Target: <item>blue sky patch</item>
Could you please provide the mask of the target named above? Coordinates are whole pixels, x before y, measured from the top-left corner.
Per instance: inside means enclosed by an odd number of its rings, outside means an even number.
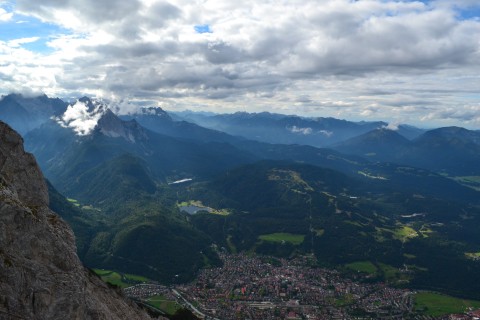
[[[208,24],[204,24],[202,25],[198,25],[194,26],[194,30],[198,33],[202,34],[205,33],[211,33],[213,32]]]
[[[34,42],[26,43],[21,45],[21,47],[33,52],[45,54],[51,53],[56,50],[46,45],[49,40],[50,39],[41,38],[40,39]]]
[[[53,37],[63,34],[72,34],[69,30],[62,28],[57,25],[50,23],[46,23],[36,18],[17,14],[14,14],[11,20],[2,22],[0,22],[0,41],[6,42],[17,39],[37,37],[40,38],[36,41],[22,44],[20,46],[28,50],[40,53],[49,53],[54,50],[45,44]],[[3,3],[2,8],[8,12],[14,11],[14,7],[12,3]]]
[[[458,9],[458,13],[460,17],[460,19],[467,20],[471,19],[480,18],[480,5],[475,5],[477,6],[471,6],[467,8]]]
[[[14,39],[34,37],[49,37],[54,35],[63,34],[70,34],[71,32],[56,25],[48,23],[43,22],[35,18],[25,16],[15,15],[11,21],[0,23],[0,40],[6,41]]]

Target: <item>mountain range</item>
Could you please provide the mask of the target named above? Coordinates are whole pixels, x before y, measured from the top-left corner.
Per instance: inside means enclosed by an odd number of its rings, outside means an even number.
[[[292,115],[273,114],[268,112],[254,113],[239,112],[232,114],[213,114],[186,111],[174,113],[177,118],[192,122],[205,127],[222,131],[232,135],[244,137],[248,139],[277,144],[295,144],[310,145],[316,147],[325,147],[376,129],[388,127],[388,123],[379,121],[375,122],[354,122],[332,118],[309,118]],[[399,125],[395,129],[402,135],[408,139],[412,139],[422,134],[424,130],[407,125]]]
[[[7,125],[0,121],[0,228],[2,232],[0,238],[0,318],[7,319],[150,319],[147,313],[128,301],[118,292],[110,288],[93,273],[82,265],[75,251],[75,240],[72,230],[58,215],[49,209],[49,198],[47,186],[33,156],[24,151],[22,138]]]
[[[52,99],[44,95],[36,97],[27,97],[17,94],[9,94],[11,95],[3,96],[0,100],[0,120],[4,121],[14,128],[15,130],[23,135],[35,128],[39,127],[43,123],[53,116],[58,116],[64,113],[68,104],[60,99]]]
[[[329,118],[308,118],[267,113],[222,115],[191,112],[169,113],[157,107],[143,107],[134,113],[120,114],[105,102],[84,97],[69,104],[45,97],[31,98],[10,95],[0,99],[0,119],[15,119],[16,104],[22,107],[23,121],[11,121],[24,135],[26,149],[34,154],[50,184],[50,205],[70,223],[76,234],[79,258],[89,267],[106,268],[141,275],[167,283],[191,280],[199,268],[220,264],[212,244],[231,252],[246,251],[287,257],[298,254],[314,254],[318,264],[336,267],[360,260],[386,264],[399,272],[408,265],[410,275],[381,279],[396,285],[431,289],[476,298],[480,292],[476,261],[470,257],[480,250],[480,215],[479,132],[460,128],[419,129],[408,125],[390,126],[385,122],[354,122]],[[266,241],[271,234],[291,234],[300,239],[298,243]],[[189,205],[199,207],[198,214],[188,214],[182,208]],[[42,121],[32,120],[37,109],[45,113]]]
[[[377,129],[332,146],[336,150],[345,153],[357,155],[373,161],[392,162],[423,168],[453,176],[476,176],[480,174],[480,132],[457,127],[445,127],[427,131],[413,140],[408,140],[395,131],[383,129]]]

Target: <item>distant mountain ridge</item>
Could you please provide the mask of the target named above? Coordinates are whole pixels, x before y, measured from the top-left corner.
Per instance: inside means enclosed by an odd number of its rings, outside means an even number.
[[[330,118],[310,118],[293,115],[285,115],[266,112],[256,113],[239,112],[231,114],[210,114],[191,112],[177,112],[176,116],[187,121],[193,122],[205,127],[222,131],[237,136],[241,136],[245,138],[269,143],[284,144],[298,144],[309,145],[317,147],[325,147],[364,133],[368,132],[375,129],[387,127],[387,123],[378,121],[376,122],[355,122]],[[400,133],[409,139],[417,137],[424,130],[406,125],[400,125],[398,129]]]
[[[427,131],[411,141],[404,138],[396,131],[381,129],[377,129],[332,146],[332,148],[343,153],[361,156],[371,160],[387,162],[394,162],[414,166],[448,174],[454,176],[475,176],[480,175],[480,132],[457,127],[445,127]]]
[[[0,119],[9,124],[13,128],[23,135],[32,130],[38,127],[52,117],[60,115],[64,113],[67,107],[67,103],[57,98],[53,99],[43,95],[36,97],[25,97],[19,94],[9,94],[0,98]]]
[[[152,131],[162,134],[179,138],[201,141],[220,142],[233,142],[241,139],[220,131],[206,128],[193,123],[181,120],[177,121],[172,118],[169,114],[160,108],[147,107],[149,108],[141,108],[139,112],[120,116],[121,119],[126,120],[134,120],[144,127]]]
[[[42,149],[37,155],[42,166],[48,162],[47,175],[51,168],[57,173],[66,170],[73,172],[80,168],[89,168],[88,161],[100,161],[91,158],[73,170],[62,161],[54,161],[53,155],[65,154],[67,149],[72,149],[69,154],[73,157],[69,163],[80,164],[71,146],[73,142],[98,140],[90,137],[100,137],[121,138],[132,147],[121,146],[113,155],[118,156],[121,152],[146,154],[161,153],[158,147],[158,136],[151,141],[151,131],[161,135],[164,143],[169,139],[167,150],[190,149],[180,161],[170,152],[161,156],[170,164],[165,167],[166,162],[161,162],[163,167],[157,175],[165,178],[165,173],[173,173],[177,165],[183,168],[175,175],[180,179],[196,173],[201,166],[201,174],[216,172],[211,165],[201,165],[199,154],[208,159],[206,149],[212,148],[214,154],[229,154],[234,159],[243,159],[238,164],[257,159],[269,159],[303,161],[317,165],[324,165],[337,170],[357,170],[347,161],[342,163],[332,159],[346,158],[342,155],[338,156],[329,151],[318,152],[306,146],[325,144],[342,153],[360,156],[369,161],[390,162],[412,166],[456,176],[477,176],[480,170],[476,164],[480,156],[478,132],[461,128],[441,128],[427,131],[406,125],[390,126],[383,122],[354,122],[329,118],[308,118],[263,112],[254,114],[243,112],[232,114],[219,114],[186,112],[178,113],[173,117],[159,107],[143,107],[128,115],[118,116],[111,110],[119,110],[115,105],[111,109],[104,101],[81,97],[74,103],[66,105],[59,100],[46,97],[26,98],[16,95],[10,95],[3,98],[10,106],[2,110],[6,115],[19,104],[19,114],[30,116],[40,111],[51,116],[41,118],[45,127],[51,130],[48,138],[44,129],[35,132],[44,142],[30,135],[26,145],[36,152]],[[208,125],[220,127],[228,133],[203,127],[195,123],[173,120],[179,117],[190,118]],[[71,128],[75,134],[56,128],[51,119],[63,127]],[[97,148],[99,156],[108,152],[90,144],[89,149]],[[354,134],[354,136],[336,143],[331,142]],[[89,138],[77,137],[92,132]],[[265,140],[276,143],[271,145],[263,144]],[[33,146],[30,137],[39,144]],[[57,141],[53,145],[44,141]],[[83,156],[94,154],[82,152]],[[234,136],[230,134],[239,134],[245,137]],[[183,141],[176,143],[172,138]],[[59,166],[66,168],[59,171]],[[154,171],[158,166],[152,165]]]
[[[336,150],[361,156],[366,159],[354,158],[326,149],[318,149],[311,146],[271,144],[238,138],[219,131],[204,128],[186,121],[174,121],[162,108],[143,108],[137,113],[119,118],[102,102],[92,100],[85,97],[78,100],[91,111],[99,113],[99,117],[91,134],[84,136],[77,136],[69,129],[63,130],[62,125],[53,121],[27,135],[26,146],[35,153],[53,183],[63,192],[73,192],[71,180],[80,174],[106,161],[124,154],[131,154],[144,160],[148,165],[154,178],[158,181],[173,181],[186,178],[199,177],[205,178],[235,166],[262,159],[298,161],[333,169],[355,176],[367,169],[378,174],[387,174],[405,186],[415,188],[414,180],[425,182],[433,177],[422,180],[413,176],[408,178],[394,166],[374,165],[368,161],[380,161],[411,165],[433,171],[442,167],[429,165],[432,163],[439,164],[437,157],[431,157],[427,151],[421,159],[422,151],[409,149],[415,143],[398,134],[398,130],[390,130],[384,126],[335,146]],[[241,113],[239,118],[252,118],[262,122],[264,118],[282,120],[284,116],[267,113],[253,114]],[[409,153],[416,156],[416,162],[403,161]],[[346,121],[331,119],[328,121],[341,122],[348,126],[353,124]],[[144,128],[141,123],[147,124],[155,133]],[[476,169],[475,162],[468,166]],[[449,196],[437,188],[438,193]],[[472,199],[467,191],[466,197]],[[360,123],[363,127],[369,123]]]

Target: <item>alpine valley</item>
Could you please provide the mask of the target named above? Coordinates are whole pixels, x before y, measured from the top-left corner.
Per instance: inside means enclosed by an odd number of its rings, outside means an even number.
[[[427,130],[405,124],[392,128],[385,122],[354,122],[329,118],[313,118],[267,113],[214,114],[188,111],[172,113],[153,106],[126,113],[116,105],[84,97],[70,103],[44,96],[30,98],[13,94],[0,98],[0,118],[23,136],[26,150],[35,156],[47,180],[50,208],[69,223],[75,234],[79,259],[89,268],[103,269],[142,276],[164,284],[178,284],[193,281],[202,269],[221,266],[225,261],[223,254],[248,254],[288,259],[309,256],[313,268],[325,268],[350,274],[352,265],[368,264],[377,269],[366,279],[370,282],[384,282],[393,287],[433,291],[463,298],[480,300],[480,132],[456,127]]]

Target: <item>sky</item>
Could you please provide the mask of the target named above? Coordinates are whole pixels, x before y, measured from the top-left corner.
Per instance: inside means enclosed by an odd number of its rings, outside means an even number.
[[[408,123],[423,127],[455,125],[480,130],[480,2],[476,0],[399,1],[379,0],[261,0],[177,0],[167,1],[145,0],[8,0],[0,1],[0,95],[14,92],[32,95],[44,93],[52,97],[71,99],[85,95],[107,99],[122,105],[127,101],[135,105],[159,106],[165,109],[176,111],[187,109],[227,113],[239,111],[257,112],[264,111],[318,117],[333,117],[354,120],[382,120],[392,123]]]

